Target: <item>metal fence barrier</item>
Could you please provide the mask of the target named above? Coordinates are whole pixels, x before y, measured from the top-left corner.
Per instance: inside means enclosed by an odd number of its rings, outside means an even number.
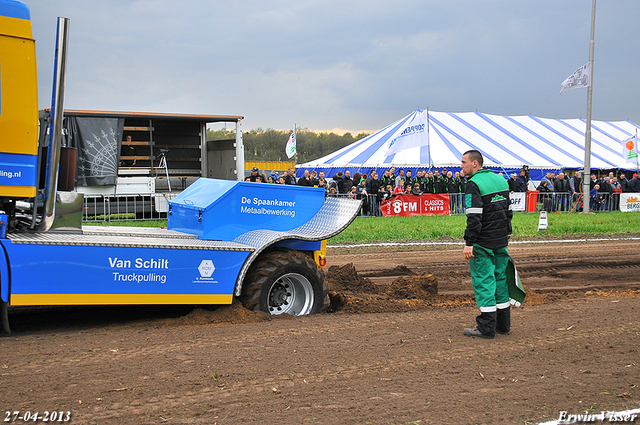
[[[159,193],[157,194],[99,195],[84,195],[84,204],[83,221],[88,222],[167,219],[168,201],[175,197],[178,193]],[[526,197],[526,212],[578,212],[582,211],[582,197],[568,193],[543,193],[527,192]],[[619,211],[620,199],[620,193],[615,193],[601,192],[593,197],[589,197],[590,210],[595,212]],[[364,195],[364,202],[359,215],[378,217],[382,216],[380,206],[383,199],[376,195]],[[450,194],[450,210],[452,215],[464,214],[464,193]],[[345,197],[362,199],[363,195],[340,194],[329,194],[326,196]]]
[[[553,192],[547,193],[527,192],[525,198],[525,202],[526,208],[521,212],[538,212],[542,211],[553,212],[581,212],[583,208],[583,200],[581,196],[570,193],[557,193]],[[618,211],[620,208],[620,193],[609,194],[608,192],[600,192],[597,196],[589,199],[590,210],[594,212],[601,212]],[[359,216],[382,216],[380,208],[382,198],[376,195],[364,195],[365,201],[360,212]],[[450,194],[450,207],[451,215],[465,214],[464,194],[461,193]],[[349,197],[353,199],[354,195],[348,194],[331,194],[327,196]],[[362,195],[355,195],[355,199],[363,199]]]
[[[116,195],[97,195],[85,194],[83,202],[83,222],[89,222],[123,221],[132,220],[147,220],[166,219],[169,206],[168,201],[176,196],[178,193],[158,193],[154,194],[138,194]]]
[[[556,193],[552,192],[548,193],[527,193],[527,206],[531,203],[530,198],[537,195],[536,212],[542,211],[553,212],[581,212],[583,209],[583,204],[584,200],[582,196],[569,193]],[[608,212],[620,210],[620,193],[599,192],[593,196],[587,196],[590,211],[597,212]]]

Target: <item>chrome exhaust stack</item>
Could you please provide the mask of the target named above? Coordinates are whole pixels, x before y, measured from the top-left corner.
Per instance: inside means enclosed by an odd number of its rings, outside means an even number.
[[[49,130],[49,140],[47,152],[47,159],[44,193],[44,212],[40,223],[39,230],[46,231],[52,228],[54,222],[56,206],[58,175],[62,137],[62,122],[64,111],[63,107],[66,76],[66,68],[68,44],[69,22],[69,18],[58,17],[58,22],[55,55],[54,66],[54,81],[52,98],[51,117],[51,122]]]

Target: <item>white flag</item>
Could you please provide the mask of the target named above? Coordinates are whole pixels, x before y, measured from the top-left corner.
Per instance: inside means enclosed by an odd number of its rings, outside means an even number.
[[[621,141],[624,160],[628,163],[637,164],[638,162],[638,155],[640,151],[638,147],[639,140],[637,135],[630,138]]]
[[[410,119],[395,132],[389,140],[389,144],[386,156],[394,154],[409,148],[423,146],[427,146],[429,143],[429,139],[427,125],[427,114],[426,110],[421,110],[417,109],[413,114]]]
[[[297,149],[296,140],[295,127],[289,138],[286,145],[286,153],[288,158],[292,158],[296,153]]]
[[[573,74],[563,81],[562,86],[563,86],[560,92],[560,94],[564,91],[584,87],[589,87],[591,84],[591,69],[588,62],[573,73]]]

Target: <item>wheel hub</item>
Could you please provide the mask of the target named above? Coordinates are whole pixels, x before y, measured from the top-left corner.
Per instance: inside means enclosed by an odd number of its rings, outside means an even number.
[[[314,297],[312,285],[307,278],[300,274],[295,273],[291,273],[283,276],[275,282],[270,289],[268,297],[268,307],[270,313],[276,315],[286,313],[292,315],[301,315],[309,313],[313,305]]]

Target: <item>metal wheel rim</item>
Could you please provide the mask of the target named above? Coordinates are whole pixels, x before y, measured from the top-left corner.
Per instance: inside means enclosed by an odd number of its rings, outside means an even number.
[[[268,303],[267,307],[271,315],[288,314],[296,316],[309,314],[312,310],[314,298],[313,287],[309,280],[301,274],[295,273],[289,273],[278,279],[270,288],[267,301]]]

